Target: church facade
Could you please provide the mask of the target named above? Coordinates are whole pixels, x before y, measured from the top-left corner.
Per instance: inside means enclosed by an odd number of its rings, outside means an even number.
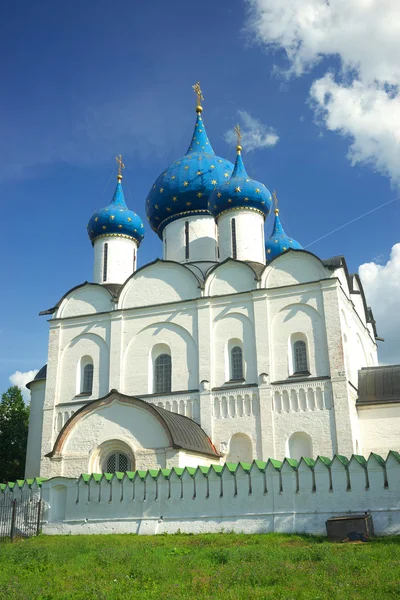
[[[161,173],[150,190],[145,206],[149,225],[163,242],[163,258],[137,269],[137,258],[145,230],[141,217],[126,206],[122,183],[122,161],[120,156],[116,190],[110,204],[94,214],[87,228],[94,251],[94,282],[86,282],[68,291],[54,307],[40,314],[49,315],[48,363],[30,384],[31,408],[26,469],[26,477],[76,476],[80,474],[206,465],[214,463],[290,458],[379,453],[397,449],[400,430],[400,366],[378,366],[376,326],[358,276],[349,274],[344,257],[321,260],[284,233],[278,208],[266,186],[248,176],[242,159],[239,130],[235,165],[215,155],[203,125],[200,89],[195,86],[198,94],[197,119],[188,152]],[[264,222],[273,209],[274,227],[270,239],[264,239]]]

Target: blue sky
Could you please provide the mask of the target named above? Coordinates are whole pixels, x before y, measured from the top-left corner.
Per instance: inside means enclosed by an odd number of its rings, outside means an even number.
[[[279,194],[282,221],[287,232],[305,246],[344,223],[399,195],[398,178],[389,153],[369,149],[368,124],[363,131],[335,109],[343,104],[325,104],[355,82],[364,83],[370,64],[354,73],[354,62],[346,45],[292,58],[289,41],[267,27],[251,26],[251,16],[274,18],[273,12],[284,0],[225,0],[190,3],[182,0],[114,3],[104,0],[35,3],[24,0],[3,7],[0,28],[2,87],[0,102],[0,191],[3,209],[3,230],[0,239],[2,262],[0,390],[8,388],[10,374],[39,368],[47,361],[47,320],[37,313],[53,305],[69,288],[92,277],[92,248],[85,229],[92,212],[110,202],[116,179],[106,185],[115,166],[114,156],[122,152],[126,166],[123,183],[127,204],[145,219],[144,202],[152,183],[167,164],[186,152],[195,119],[195,99],[191,86],[199,79],[205,96],[203,116],[214,151],[225,157],[234,158],[234,145],[225,141],[228,131],[240,120],[250,140],[255,128],[263,134],[273,131],[279,140],[273,145],[257,148],[243,155],[248,173]],[[400,203],[396,201],[309,247],[321,258],[344,253],[351,271],[357,271],[362,263],[388,264],[391,249],[399,240]],[[161,243],[149,227],[139,253],[139,266],[161,255]],[[307,46],[307,32],[302,34],[302,48]],[[270,232],[272,218],[265,225]],[[322,0],[306,0],[316,5]]]

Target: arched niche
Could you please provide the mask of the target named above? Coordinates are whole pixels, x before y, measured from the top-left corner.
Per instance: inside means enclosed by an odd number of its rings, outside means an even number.
[[[243,433],[235,433],[231,438],[229,444],[229,452],[226,461],[231,463],[244,462],[248,463],[252,462],[253,458],[253,447],[252,442],[249,436]]]
[[[140,269],[125,283],[120,295],[118,307],[124,309],[136,307],[175,302],[196,298],[200,296],[199,284],[198,280],[191,270],[177,263],[169,261],[157,261]]]
[[[271,354],[273,369],[273,376],[275,380],[285,379],[292,374],[291,370],[290,353],[291,339],[296,339],[296,336],[301,336],[307,343],[308,370],[312,376],[325,376],[329,374],[329,367],[325,326],[324,321],[319,312],[311,306],[303,303],[294,303],[284,306],[275,316],[272,323],[272,334],[273,346],[271,350]]]
[[[214,381],[216,386],[220,386],[230,380],[230,351],[234,344],[238,345],[242,348],[243,362],[243,373],[246,383],[253,383],[257,381],[256,356],[254,329],[253,323],[246,315],[232,311],[217,317],[214,322],[213,327],[213,357],[212,362],[214,373]]]
[[[92,392],[88,397],[95,398],[105,395],[108,391],[109,381],[109,351],[106,342],[99,335],[91,333],[86,333],[75,337],[69,342],[62,353],[59,371],[60,375],[58,395],[66,399],[71,399],[80,394],[82,370],[86,363],[85,361],[92,361],[93,367],[93,379]]]
[[[255,273],[251,267],[245,263],[228,259],[228,260],[212,269],[207,276],[205,283],[205,296],[216,296],[230,294],[252,290],[257,287],[257,283]]]
[[[288,457],[298,460],[303,457],[308,458],[313,458],[313,452],[312,439],[307,433],[303,432],[294,432],[287,441],[287,451]]]
[[[89,314],[93,314],[103,312],[107,312],[113,309],[113,302],[109,291],[100,285],[87,283],[74,289],[67,293],[61,302],[59,307],[54,314],[54,318],[63,318]]]
[[[172,391],[178,391],[198,388],[199,381],[198,374],[198,355],[197,346],[191,334],[183,327],[174,323],[166,322],[156,322],[142,329],[129,343],[124,352],[122,382],[122,391],[127,394],[140,394],[153,393],[153,348],[169,348],[171,353],[172,369]]]
[[[261,278],[261,287],[265,288],[280,287],[302,283],[306,283],[316,281],[327,278],[331,276],[331,272],[326,269],[318,258],[310,253],[297,250],[290,250],[272,261],[265,269]]]

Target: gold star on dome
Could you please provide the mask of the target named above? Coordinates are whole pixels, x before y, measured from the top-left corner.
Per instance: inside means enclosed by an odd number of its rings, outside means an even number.
[[[218,199],[219,198],[222,196],[221,192],[218,192],[217,195]]]
[[[187,206],[191,206],[192,203],[190,202],[186,202],[186,203]]]
[[[292,240],[289,240],[290,245],[292,242]]]
[[[241,188],[240,187],[236,187],[235,190],[235,192],[241,192]]]
[[[218,206],[214,204],[214,208],[216,209],[217,207]]]
[[[210,202],[208,202],[208,208],[210,206]]]
[[[137,232],[137,229],[134,229],[134,232]]]
[[[194,140],[197,139],[195,136],[193,138]]]
[[[155,208],[157,211],[159,207],[158,204],[155,204]]]
[[[222,163],[223,162],[220,158],[218,161],[218,162]]]
[[[198,198],[200,198],[204,195],[203,194],[202,192],[198,192],[197,195]]]
[[[188,165],[184,167],[185,170],[189,169],[189,166]]]
[[[123,227],[121,223],[120,225],[119,223],[118,228],[122,229],[122,227]]]
[[[181,164],[181,161],[176,161],[175,165],[176,164],[179,164],[177,165]]]
[[[125,209],[119,209],[120,212],[124,212]],[[148,203],[148,200],[147,201]]]
[[[212,185],[217,185],[217,180],[213,179],[214,180],[211,180]]]
[[[167,172],[163,173],[163,176],[166,176],[167,174]]]
[[[256,193],[260,193],[261,190],[258,188],[256,188],[255,191]]]
[[[172,199],[173,202],[176,202],[177,201],[177,197],[175,195]]]
[[[229,174],[228,173],[224,173],[224,177],[229,177]]]
[[[269,249],[268,248],[267,253],[271,253],[271,249]]]
[[[183,184],[186,188],[187,187],[189,183],[188,181],[184,181]]]
[[[265,201],[262,201],[261,204],[264,205],[265,203]]]
[[[201,144],[199,143],[201,142],[196,142],[197,145]]]
[[[198,159],[199,160],[203,160],[203,157],[199,156]]]
[[[110,215],[110,219],[113,220],[115,219],[115,216],[114,215]]]
[[[156,185],[153,185],[153,189],[157,188],[156,187]]]
[[[104,225],[102,227],[104,231],[106,228],[106,226]]]
[[[171,177],[172,180],[176,178],[175,174],[174,176]]]
[[[96,223],[98,221],[98,217],[97,217],[93,220],[95,220]]]
[[[276,240],[274,240],[275,243],[279,243],[278,242],[277,238]]]
[[[283,247],[284,252],[286,250],[288,249],[285,247]]]
[[[248,182],[251,180],[249,179],[244,180],[247,182]]]
[[[199,129],[199,132],[202,132],[202,129]]]
[[[166,207],[166,210],[169,212],[171,212],[172,209],[170,207]]]
[[[232,199],[229,198],[228,201],[228,203],[232,203]]]
[[[141,224],[141,228],[143,228],[143,224]]]
[[[210,168],[213,169],[215,168],[215,165],[210,165]]]
[[[130,218],[129,216],[127,219],[128,222],[131,222],[132,220],[131,216]]]
[[[245,197],[244,200],[246,202],[250,199],[247,197]]]
[[[164,191],[164,189],[162,186],[159,191],[161,193],[165,192]]]
[[[203,173],[201,171],[197,171],[196,173],[197,175],[201,175]]]

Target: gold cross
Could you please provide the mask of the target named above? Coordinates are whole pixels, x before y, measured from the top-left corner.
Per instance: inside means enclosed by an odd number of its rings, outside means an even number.
[[[122,180],[122,171],[125,167],[125,166],[122,160],[122,156],[121,154],[116,157],[115,158],[116,161],[118,165],[118,178],[121,178]]]
[[[237,124],[234,129],[237,135],[238,140],[237,141],[239,145],[242,138],[240,127],[240,126],[241,125]]]
[[[193,89],[197,96],[197,103],[200,107],[202,100],[203,102],[204,98],[200,87],[200,82],[197,82],[196,84],[192,86]]]

